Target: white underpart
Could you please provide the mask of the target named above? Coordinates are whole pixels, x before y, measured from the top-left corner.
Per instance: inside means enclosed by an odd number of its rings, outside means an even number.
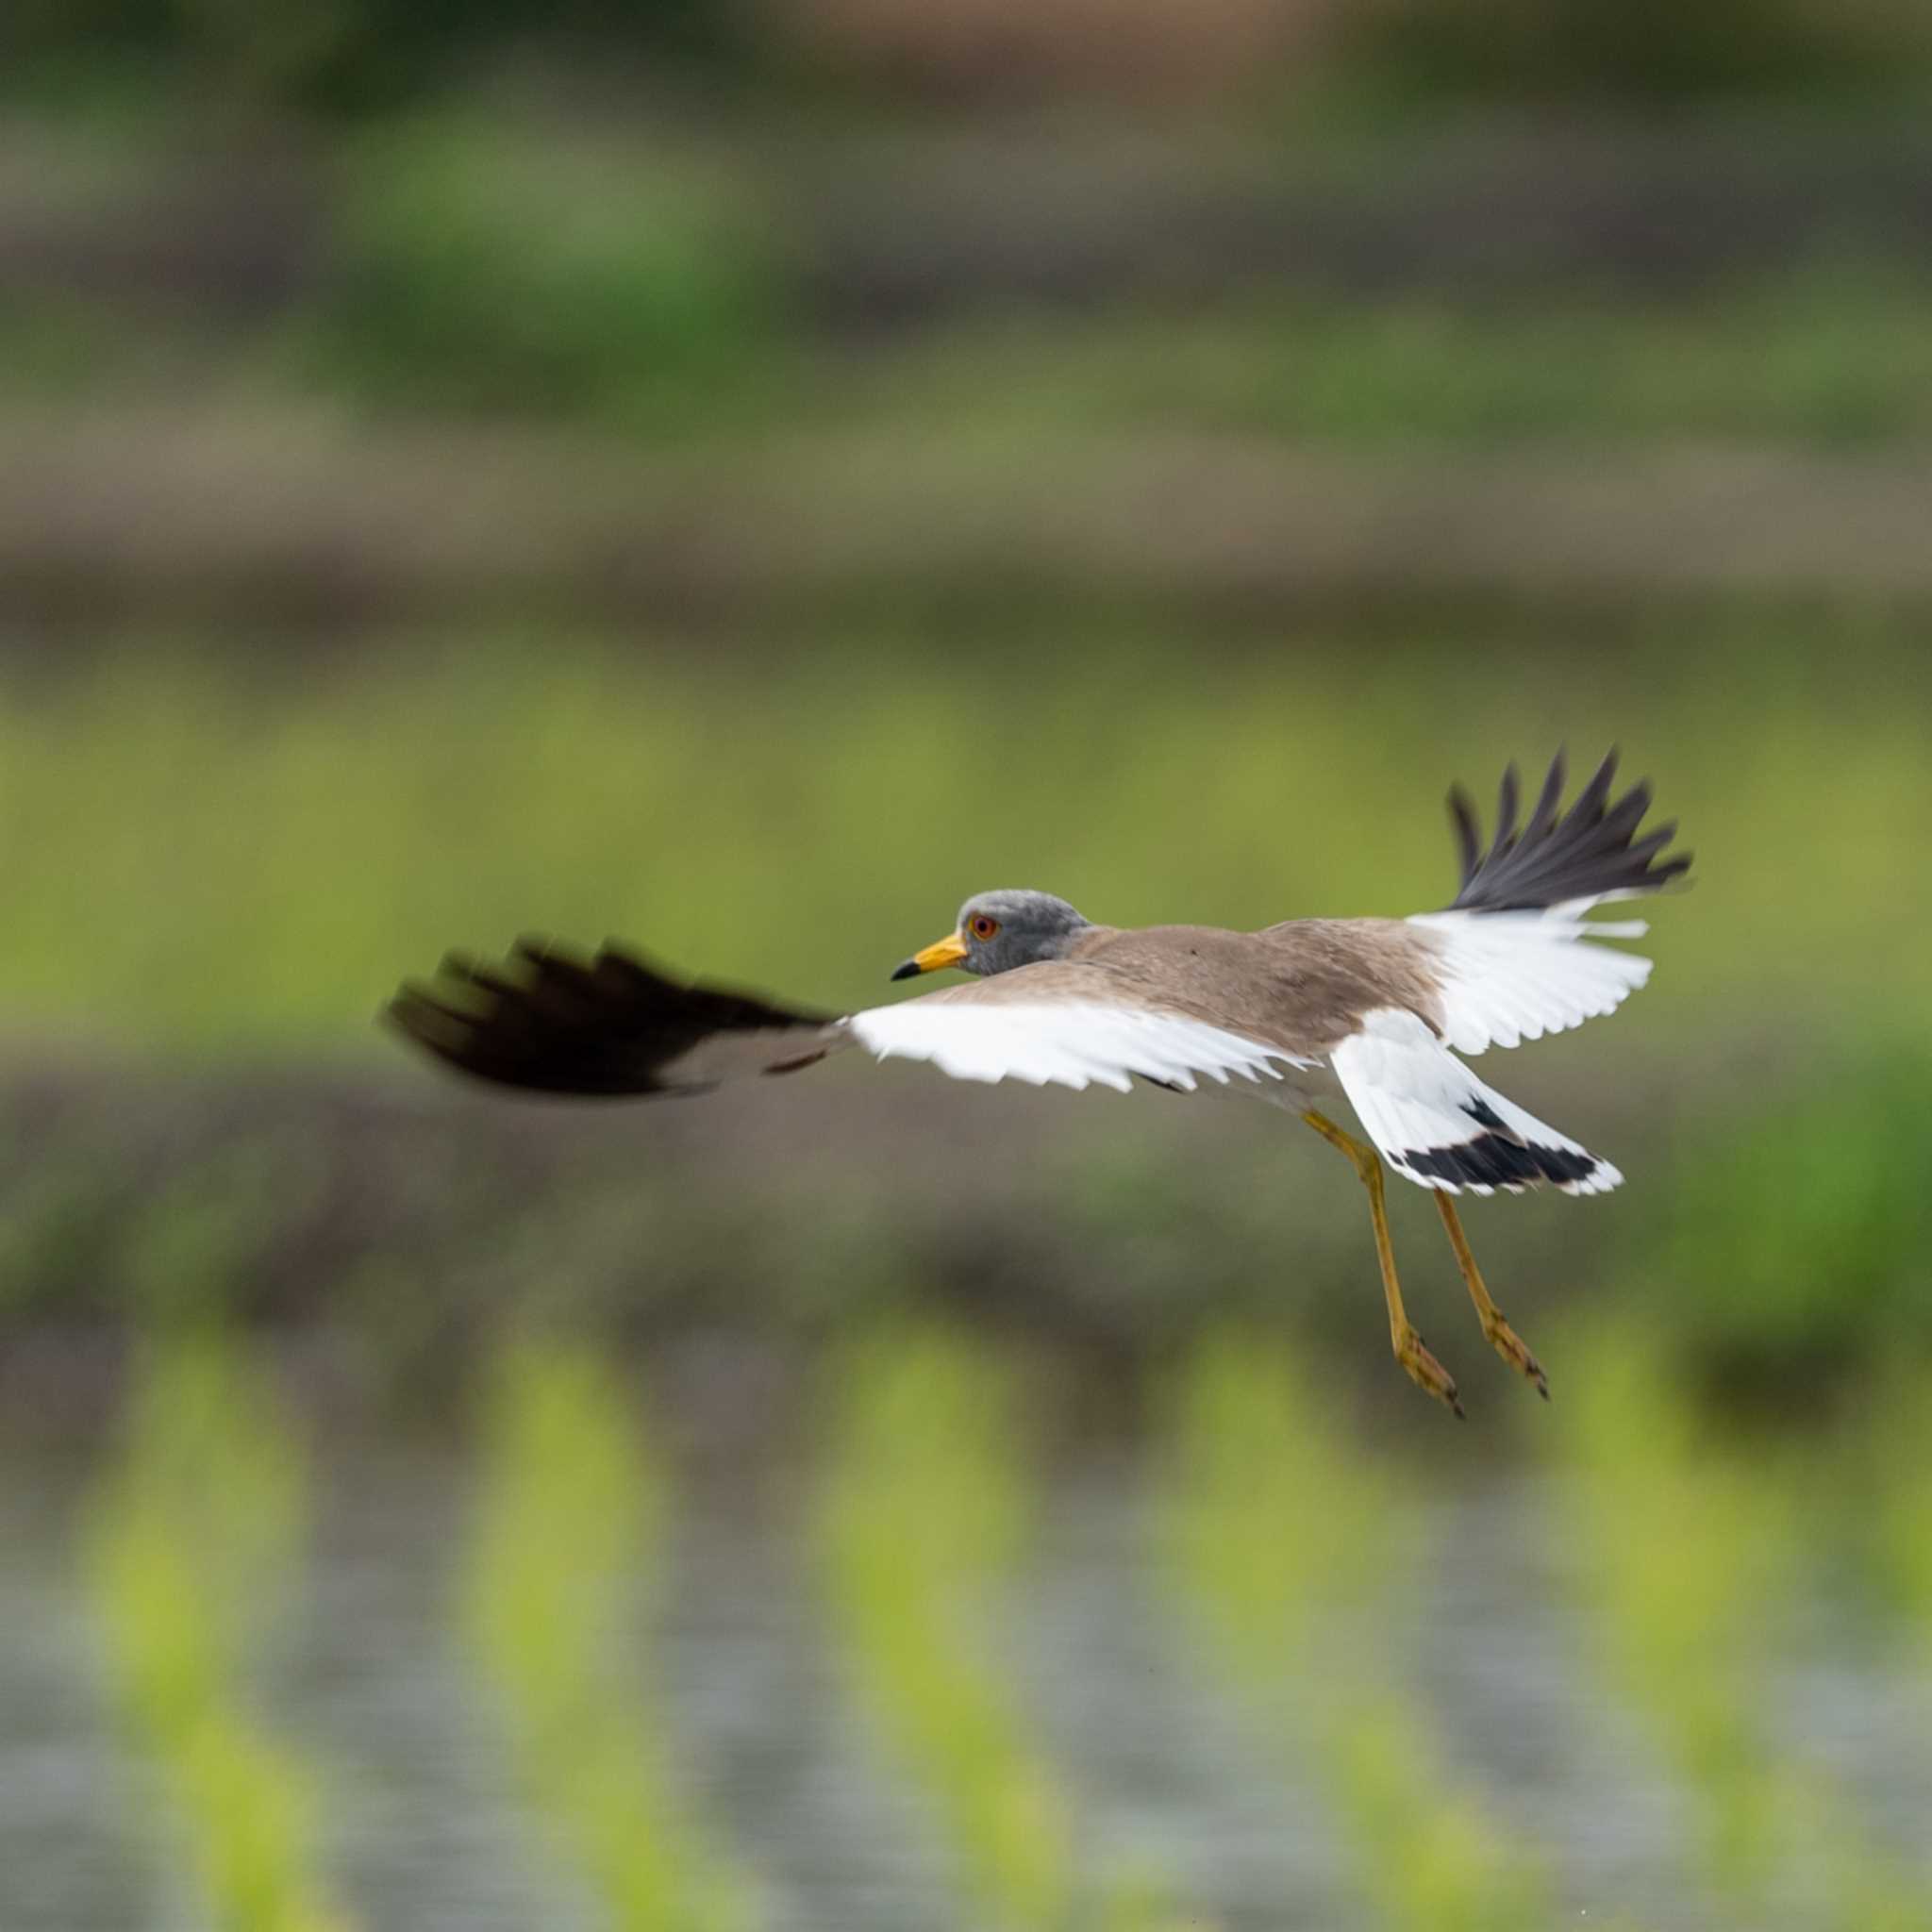
[[[1469,1143],[1488,1131],[1465,1109],[1481,1102],[1523,1142],[1591,1157],[1577,1142],[1544,1124],[1476,1078],[1414,1013],[1391,1008],[1365,1015],[1362,1030],[1346,1041],[1329,1057],[1331,1065],[1369,1137],[1403,1176],[1431,1190],[1492,1193],[1492,1187],[1472,1182],[1459,1183],[1413,1172],[1393,1158]],[[1622,1182],[1621,1173],[1599,1159],[1591,1174],[1579,1181],[1550,1183],[1568,1194],[1606,1192]]]
[[[1194,1091],[1200,1075],[1225,1085],[1232,1074],[1253,1082],[1282,1079],[1282,1065],[1311,1065],[1266,1045],[1187,1016],[1091,1001],[969,1002],[914,999],[853,1014],[846,1023],[855,1037],[879,1059],[897,1057],[928,1061],[953,1078],[990,1082],[1008,1078],[1083,1089],[1093,1083],[1126,1091],[1136,1074]]]
[[[1631,991],[1646,983],[1652,960],[1591,941],[1640,937],[1648,929],[1641,920],[1591,924],[1583,915],[1603,899],[1581,899],[1542,910],[1487,912],[1451,911],[1412,916],[1407,923],[1432,936],[1441,951],[1438,961],[1444,1038],[1458,1052],[1476,1054],[1492,1045],[1508,1048],[1613,1011]]]

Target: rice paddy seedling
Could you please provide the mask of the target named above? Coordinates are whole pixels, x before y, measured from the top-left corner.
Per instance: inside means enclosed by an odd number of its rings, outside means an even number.
[[[1581,1582],[1610,1682],[1645,1720],[1673,1772],[1694,1799],[1694,1848],[1707,1883],[1743,1912],[1766,1913],[1798,1896],[1813,1898],[1819,1923],[1846,1928],[1932,1924],[1932,1891],[1864,1827],[1848,1794],[1780,1740],[1772,1698],[1776,1625],[1808,1548],[1786,1466],[1751,1463],[1698,1424],[1655,1348],[1626,1332],[1607,1328],[1572,1339],[1564,1353],[1575,1365],[1558,1440],[1568,1447],[1578,1505]]]
[[[1920,1411],[1915,1424],[1890,1443],[1877,1486],[1888,1565],[1901,1605],[1932,1653],[1932,1420]],[[1891,1413],[1890,1406],[1881,1401],[1876,1407],[1881,1413]]]
[[[1364,1465],[1344,1424],[1326,1419],[1321,1400],[1279,1344],[1225,1336],[1200,1346],[1182,1376],[1169,1429],[1173,1466],[1164,1524],[1175,1580],[1198,1613],[1209,1652],[1235,1691],[1264,1712],[1269,1740],[1314,1769],[1325,1787],[1359,1892],[1389,1927],[1484,1932],[1549,1923],[1539,1862],[1498,1826],[1447,1759],[1416,1691],[1390,1682],[1386,1657],[1405,1648],[1386,1624],[1397,1568],[1425,1561],[1426,1529],[1385,1478]]]
[[[298,1562],[305,1511],[302,1461],[261,1381],[224,1341],[205,1337],[153,1344],[136,1381],[125,1454],[100,1491],[88,1533],[89,1580],[124,1712],[139,1746],[153,1761],[174,1805],[211,1923],[225,1932],[345,1932],[350,1923],[328,1894],[317,1868],[314,1777],[297,1752],[263,1724],[248,1690],[249,1658],[263,1618]]]
[[[478,1661],[495,1690],[512,1748],[535,1805],[612,1926],[623,1932],[739,1932],[756,1923],[751,1895],[693,1830],[676,1793],[670,1743],[633,1637],[640,1600],[663,1558],[668,1487],[615,1378],[589,1350],[532,1344],[512,1348],[501,1362],[490,1415],[476,1524],[464,1578],[462,1619]]]
[[[1862,1599],[1918,1672],[1932,1664],[1932,1408],[1924,1398],[1932,1357],[1901,1343],[1855,1407],[1847,1407],[1826,1451],[1809,1470],[1809,1524],[1827,1558],[1852,1563],[1864,1589]],[[1932,1675],[1924,1679],[1924,1695],[1932,1700]],[[1845,1508],[1845,1498],[1857,1498],[1857,1508]]]
[[[1011,1391],[996,1365],[965,1341],[930,1330],[857,1345],[836,1362],[831,1384],[833,1439],[819,1523],[827,1591],[859,1693],[890,1743],[930,1793],[967,1885],[994,1922],[1017,1929],[1068,1926],[1078,1893],[1070,1801],[1034,1741],[988,1628],[995,1588],[1018,1552],[1029,1506]]]

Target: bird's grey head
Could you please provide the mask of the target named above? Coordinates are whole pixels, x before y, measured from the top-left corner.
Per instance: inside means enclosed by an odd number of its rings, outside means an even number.
[[[987,977],[1041,960],[1063,958],[1074,941],[1090,924],[1068,902],[1044,892],[1025,890],[1005,890],[977,893],[961,907],[956,931],[906,960],[890,975],[895,980],[953,966]]]

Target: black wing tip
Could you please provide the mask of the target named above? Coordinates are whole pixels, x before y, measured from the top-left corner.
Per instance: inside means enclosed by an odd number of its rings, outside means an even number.
[[[427,1045],[418,1009],[425,1003],[407,985],[377,1008],[372,1023],[379,1028],[391,1029],[419,1043]]]
[[[1407,1149],[1391,1158],[1393,1164],[1424,1178],[1440,1180],[1456,1187],[1486,1188],[1518,1193],[1546,1184],[1574,1189],[1597,1173],[1602,1162],[1586,1152],[1524,1141],[1506,1133],[1484,1131],[1464,1142],[1425,1149]]]
[[[450,952],[429,981],[406,980],[378,1018],[444,1064],[484,1081],[531,1093],[596,1100],[709,1091],[718,1079],[689,1063],[693,1051],[720,1035],[823,1029],[833,1016],[776,1005],[757,995],[671,978],[628,947],[611,940],[593,955],[541,935],[520,935],[502,961],[482,963],[464,952]],[[766,1071],[790,1071],[824,1058],[824,1049],[807,1041]]]
[[[1449,793],[1461,872],[1459,891],[1447,909],[1475,911],[1539,909],[1572,900],[1653,892],[1678,882],[1689,871],[1691,855],[1663,853],[1675,822],[1641,841],[1636,834],[1653,801],[1650,780],[1638,779],[1618,798],[1611,798],[1621,753],[1612,745],[1567,811],[1558,810],[1566,770],[1566,748],[1557,750],[1531,815],[1519,828],[1520,781],[1512,761],[1500,783],[1495,838],[1485,851],[1479,817],[1468,793],[1458,783]]]
[[[378,1010],[375,1024],[392,1026],[420,1042],[429,1044],[471,1024],[471,1014],[459,1006],[452,1005],[441,984],[408,979]],[[470,991],[468,982],[462,982],[464,991]]]

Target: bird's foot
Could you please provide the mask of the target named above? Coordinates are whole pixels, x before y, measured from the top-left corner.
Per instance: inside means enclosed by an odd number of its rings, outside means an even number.
[[[1484,1334],[1498,1355],[1534,1384],[1540,1394],[1546,1402],[1549,1398],[1548,1379],[1541,1364],[1498,1309],[1483,1322]]]
[[[1414,1328],[1406,1324],[1393,1338],[1394,1353],[1399,1363],[1417,1386],[1445,1405],[1460,1420],[1464,1415],[1455,1380],[1429,1350]]]

